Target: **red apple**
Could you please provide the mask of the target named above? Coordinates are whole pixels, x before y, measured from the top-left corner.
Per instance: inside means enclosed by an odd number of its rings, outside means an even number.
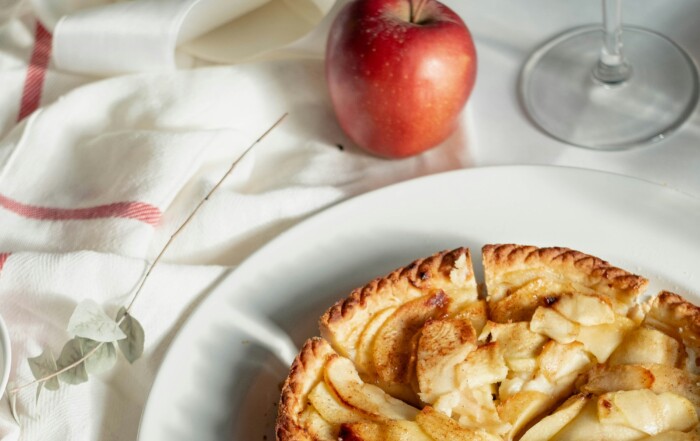
[[[417,154],[437,145],[448,137],[457,126],[459,115],[467,100],[474,85],[476,72],[476,52],[470,32],[459,16],[449,8],[435,0],[353,0],[341,10],[332,25],[326,47],[326,77],[336,116],[343,130],[358,145],[375,154],[391,158],[399,158]]]

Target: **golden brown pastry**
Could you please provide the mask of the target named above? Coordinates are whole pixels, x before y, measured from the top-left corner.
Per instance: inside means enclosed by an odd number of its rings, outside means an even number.
[[[700,310],[676,294],[665,292],[643,304],[637,302],[648,281],[597,258],[570,249],[509,245],[488,245],[482,248],[486,293],[479,297],[469,250],[462,248],[435,254],[374,280],[335,304],[320,319],[321,338],[309,339],[292,366],[283,388],[277,424],[277,441],[306,440],[435,440],[526,440],[700,440],[698,418],[700,407],[700,377],[698,373]]]

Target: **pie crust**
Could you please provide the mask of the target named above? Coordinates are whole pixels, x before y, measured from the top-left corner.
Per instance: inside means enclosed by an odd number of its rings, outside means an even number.
[[[329,344],[321,338],[315,337],[308,339],[299,354],[295,359],[291,367],[290,372],[283,386],[278,411],[278,419],[276,429],[277,440],[313,440],[306,429],[299,424],[298,417],[307,406],[306,400],[310,390],[322,380],[322,370],[329,357],[335,353]]]
[[[492,317],[498,322],[527,320],[531,309],[527,308],[510,295],[512,290],[532,280],[540,279],[551,280],[555,293],[565,289],[583,293],[594,292],[605,296],[612,300],[617,308],[623,312],[632,306],[634,301],[649,283],[645,278],[630,273],[598,258],[571,249],[559,247],[543,248],[510,244],[503,245],[486,245],[483,249],[483,259],[488,296]],[[540,300],[551,294],[547,288],[539,285],[534,293]]]
[[[639,300],[649,281],[601,260],[575,250],[506,244],[484,246],[482,253],[486,289],[480,297],[468,248],[440,252],[374,280],[332,305],[320,319],[320,336],[309,339],[294,362],[282,390],[276,429],[277,441],[306,440],[473,440],[477,441],[520,440],[526,441],[603,439],[616,440],[700,440],[698,416],[700,409],[700,309],[676,294],[666,291],[640,305]]]
[[[475,301],[478,297],[470,253],[467,248],[459,248],[452,251],[444,251],[423,259],[417,260],[403,268],[398,269],[384,277],[377,278],[361,288],[355,289],[346,299],[338,300],[320,319],[320,335],[330,342],[343,355],[352,357],[354,353],[353,346],[356,341],[357,325],[363,325],[375,314],[386,308],[404,304],[408,301],[443,290],[458,304],[451,307],[459,307],[461,303]]]

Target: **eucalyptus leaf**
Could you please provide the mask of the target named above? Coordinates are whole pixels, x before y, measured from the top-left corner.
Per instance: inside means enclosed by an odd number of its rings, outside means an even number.
[[[114,343],[108,342],[102,344],[95,352],[86,359],[85,366],[88,374],[96,374],[107,371],[113,367],[117,360],[116,351]],[[99,342],[87,339],[80,339],[83,346],[83,352],[85,355],[101,343]]]
[[[145,334],[144,330],[140,323],[132,316],[126,312],[125,308],[122,307],[117,314],[117,321],[123,318],[119,326],[126,335],[127,337],[117,342],[121,351],[130,364],[140,358],[144,350]]]
[[[58,369],[56,361],[51,350],[45,350],[42,354],[36,357],[27,359],[31,371],[35,379],[39,380],[56,373]],[[59,381],[57,377],[53,377],[39,384],[49,390],[58,390],[60,386]],[[37,401],[38,397],[39,392],[37,392]]]
[[[126,338],[126,336],[114,320],[111,319],[101,308],[97,303],[89,299],[86,299],[79,303],[76,307],[69,321],[68,328],[68,332],[73,336],[86,338],[101,342],[111,342]]]
[[[84,355],[82,343],[80,338],[75,338],[68,341],[63,348],[57,363],[58,368],[62,369],[80,360]],[[59,379],[64,382],[70,384],[80,384],[88,380],[88,376],[84,361],[74,367],[66,371],[59,374]]]
[[[44,388],[43,383],[38,383],[35,397],[35,403],[38,403],[41,391]]]

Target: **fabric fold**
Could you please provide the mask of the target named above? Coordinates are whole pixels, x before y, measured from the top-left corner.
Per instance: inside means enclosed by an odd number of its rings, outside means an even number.
[[[287,45],[309,32],[332,6],[333,0],[194,0],[142,0],[100,4],[75,10],[58,19],[54,30],[53,49],[54,60],[58,69],[102,76],[129,72],[166,71],[184,67],[192,67],[198,57],[215,62],[236,62]],[[176,48],[189,42],[184,51],[177,51]],[[33,0],[38,5],[51,0]]]

